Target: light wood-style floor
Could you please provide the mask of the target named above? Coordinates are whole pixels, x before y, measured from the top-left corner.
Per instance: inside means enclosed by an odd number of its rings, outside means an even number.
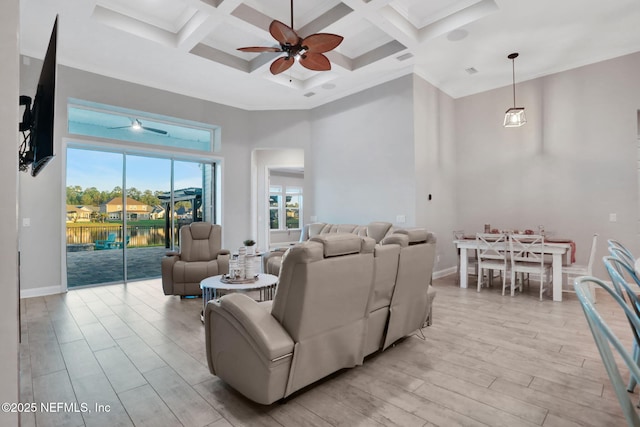
[[[22,332],[20,381],[22,402],[54,402],[85,404],[91,412],[23,413],[22,426],[230,426],[456,426],[619,426],[626,425],[575,295],[567,295],[565,302],[538,301],[536,284],[517,297],[502,296],[499,285],[478,293],[473,289],[458,289],[452,276],[435,281],[434,325],[424,329],[425,340],[413,335],[384,352],[369,358],[363,366],[343,371],[293,397],[290,401],[265,407],[250,402],[208,372],[205,355],[204,330],[199,318],[202,300],[163,296],[159,280],[75,290],[59,295],[22,300]],[[597,307],[607,315],[616,330],[627,332],[626,322],[602,293]],[[110,405],[110,412],[95,412],[95,404]]]

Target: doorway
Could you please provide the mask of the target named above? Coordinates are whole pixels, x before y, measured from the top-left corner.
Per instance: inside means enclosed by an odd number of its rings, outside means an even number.
[[[142,154],[132,154],[74,147],[67,147],[66,212],[66,235],[67,287],[71,288],[161,277],[161,260],[167,250],[178,250],[178,228],[194,221],[216,222],[214,200],[216,164]]]
[[[269,250],[298,240],[305,220],[304,211],[308,212],[312,209],[308,200],[304,201],[305,186],[304,181],[304,149],[273,149],[255,149],[252,153],[252,234],[261,250]],[[276,194],[272,194],[271,183],[275,186],[281,186],[279,200]],[[287,192],[287,185],[296,192]],[[293,181],[287,180],[287,174]],[[281,181],[281,176],[286,181]]]

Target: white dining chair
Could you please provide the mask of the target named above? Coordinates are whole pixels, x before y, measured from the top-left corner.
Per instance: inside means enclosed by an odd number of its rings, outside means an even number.
[[[472,251],[467,251],[467,271],[468,275],[476,276],[478,271],[478,265],[476,255],[476,253]],[[459,285],[460,278],[461,258],[461,253],[460,249],[457,249],[457,254],[458,260],[456,274],[456,284]],[[453,237],[454,241],[459,240],[463,240],[465,235],[464,230],[453,230]]]
[[[506,283],[506,279],[508,267],[507,259],[508,257],[507,251],[508,239],[507,234],[501,233],[497,234],[477,233],[476,236],[478,269],[477,276],[477,291],[480,292],[482,286],[485,278],[485,270],[489,270],[488,276],[490,286],[493,275],[493,271],[500,271],[503,283],[503,296]]]
[[[598,234],[594,232],[590,253],[587,264],[574,264],[562,267],[562,273],[567,275],[567,288],[563,288],[563,292],[575,292],[572,283],[572,279],[579,276],[591,276],[597,245]],[[596,301],[595,284],[591,282],[591,291],[594,304]]]
[[[516,287],[519,287],[522,292],[524,278],[523,274],[535,274],[539,275],[540,283],[540,288],[539,297],[541,301],[544,293],[551,288],[552,271],[551,266],[548,262],[545,262],[545,256],[544,235],[536,235],[511,234],[509,237],[509,250],[511,262],[511,296],[514,296]],[[519,273],[520,275],[520,281],[516,280]]]

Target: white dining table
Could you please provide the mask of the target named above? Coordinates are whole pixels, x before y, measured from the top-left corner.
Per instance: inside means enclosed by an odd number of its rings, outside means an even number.
[[[552,256],[552,264],[553,274],[552,278],[553,288],[553,301],[562,301],[562,266],[571,264],[571,243],[560,243],[544,242],[544,253]],[[454,240],[454,244],[459,251],[460,255],[460,278],[459,282],[461,288],[468,288],[468,250],[478,250],[478,242],[474,239],[462,239],[460,240]],[[508,250],[508,244],[504,244],[504,250]],[[502,249],[498,244],[495,248],[499,250]],[[480,242],[481,248],[487,245]]]

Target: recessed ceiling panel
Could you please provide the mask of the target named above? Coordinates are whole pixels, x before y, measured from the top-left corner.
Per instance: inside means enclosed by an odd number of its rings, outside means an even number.
[[[395,0],[390,3],[391,6],[414,26],[419,29],[455,13],[465,8],[480,2],[482,0],[431,0],[427,1],[421,0]]]
[[[294,30],[297,30],[331,9],[342,2],[338,0],[328,0],[324,1],[310,0],[293,0],[294,24]],[[291,24],[291,5],[289,0],[246,0],[244,3],[254,9],[277,20],[289,25]]]
[[[334,24],[326,30],[344,36],[344,40],[336,49],[336,51],[350,58],[355,58],[363,54],[379,47],[393,40],[391,36],[366,20],[355,20],[351,19]]]
[[[272,38],[268,32],[263,33],[264,37],[257,31],[251,32],[234,25],[223,23],[218,26],[200,42],[211,47],[246,60],[251,60],[259,54],[238,51],[237,49],[241,47],[262,46],[269,46],[279,47],[279,44]]]
[[[97,3],[101,6],[137,20],[173,33],[178,33],[193,16],[197,12],[196,8],[190,6],[182,0],[102,0]]]

